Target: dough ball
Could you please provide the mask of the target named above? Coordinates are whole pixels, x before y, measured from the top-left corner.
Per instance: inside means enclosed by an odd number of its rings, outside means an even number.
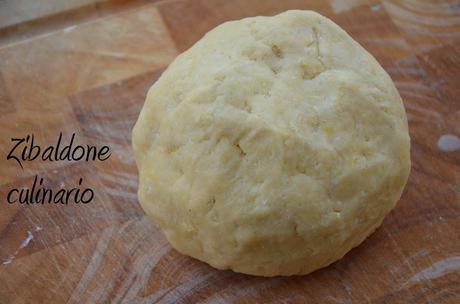
[[[400,197],[410,170],[410,144],[407,121],[402,101],[391,79],[374,58],[332,21],[312,11],[289,11],[273,17],[256,17],[226,23],[217,27],[174,61],[149,91],[133,133],[133,143],[140,176],[139,200],[146,213],[161,227],[172,246],[182,253],[206,262],[217,268],[263,276],[306,274],[338,260],[375,230]]]

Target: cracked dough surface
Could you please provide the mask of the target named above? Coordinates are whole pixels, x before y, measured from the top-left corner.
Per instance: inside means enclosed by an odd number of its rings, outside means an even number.
[[[400,197],[410,170],[408,125],[402,101],[391,79],[374,58],[332,21],[312,11],[289,11],[276,16],[249,18],[220,25],[175,60],[148,92],[146,102],[133,131],[133,145],[140,176],[139,201],[146,212],[161,227],[172,246],[181,252],[206,262],[217,268],[264,276],[306,274],[338,260],[375,230]]]

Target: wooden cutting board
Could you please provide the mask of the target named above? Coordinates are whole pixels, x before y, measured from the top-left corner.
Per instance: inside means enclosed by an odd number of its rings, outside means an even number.
[[[455,136],[460,136],[460,1],[294,0],[166,0],[161,1],[85,0],[57,1],[1,0],[0,8],[0,304],[23,303],[375,303],[460,303],[460,150],[455,149]],[[142,106],[147,90],[176,55],[188,48],[211,28],[227,20],[257,15],[271,15],[293,8],[315,10],[337,22],[375,56],[393,78],[403,98],[408,115],[412,140],[412,171],[402,198],[380,228],[360,246],[332,265],[307,276],[280,278],[262,278],[216,270],[203,263],[180,254],[171,248],[155,224],[145,217],[137,202],[137,174],[130,145],[131,129]],[[74,132],[78,145],[110,146],[111,156],[107,161],[32,161],[23,163],[24,169],[7,156],[13,145],[12,139],[34,134],[35,142],[44,147],[56,143],[60,132],[67,141]],[[47,205],[7,204],[8,193],[13,189],[30,188],[36,175],[44,179],[44,185],[55,190],[75,188],[82,177],[82,188],[94,189],[94,198],[89,204]]]

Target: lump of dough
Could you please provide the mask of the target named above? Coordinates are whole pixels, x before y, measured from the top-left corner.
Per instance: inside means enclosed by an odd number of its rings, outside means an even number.
[[[410,170],[410,144],[406,114],[400,97],[391,79],[374,58],[332,21],[312,11],[289,11],[273,17],[256,17],[225,23],[214,29],[187,51],[176,58],[150,90],[133,132],[133,144],[140,177],[139,200],[144,210],[161,227],[172,246],[182,253],[206,262],[217,268],[263,276],[306,274],[338,260],[375,230],[400,197]]]

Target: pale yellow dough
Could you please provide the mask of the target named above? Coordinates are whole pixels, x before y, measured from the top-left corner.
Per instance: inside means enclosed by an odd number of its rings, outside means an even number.
[[[133,143],[140,176],[139,200],[146,213],[161,227],[172,246],[182,253],[206,262],[217,268],[264,276],[306,274],[338,260],[375,230],[400,197],[410,170],[410,143],[406,116],[401,99],[391,79],[374,58],[332,21],[312,11],[289,11],[276,16],[249,18],[220,25],[175,60],[148,92],[146,101],[133,132]]]

